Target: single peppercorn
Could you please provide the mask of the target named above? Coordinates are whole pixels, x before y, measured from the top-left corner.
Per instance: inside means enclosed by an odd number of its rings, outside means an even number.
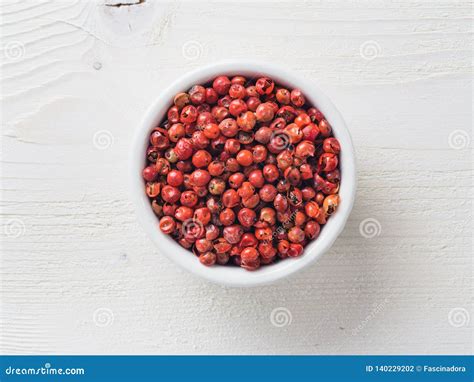
[[[272,120],[274,116],[274,111],[272,107],[269,103],[261,103],[257,108],[255,113],[256,119],[260,122],[268,122]]]
[[[277,90],[276,94],[276,98],[278,102],[284,105],[286,105],[290,103],[290,92],[289,90],[284,88],[281,88]]]
[[[227,139],[224,145],[224,150],[228,153],[232,155],[234,155],[239,152],[241,146],[240,142],[236,139]]]
[[[190,99],[189,94],[181,92],[182,93],[178,93],[174,98],[174,104],[180,109],[189,104],[190,103]]]
[[[183,173],[177,170],[172,170],[168,173],[167,178],[167,183],[172,186],[177,187],[178,187],[182,184],[184,180]]]
[[[241,99],[235,99],[230,102],[230,103],[228,108],[231,115],[235,117],[239,116],[242,113],[246,112],[248,108],[247,109],[247,104]]]
[[[171,203],[175,203],[180,199],[181,193],[178,188],[172,186],[168,184],[163,187],[161,191],[161,196],[165,202]]]
[[[268,164],[263,167],[263,175],[266,181],[272,183],[276,181],[279,177],[280,175],[278,169],[275,165],[271,164]]]
[[[259,195],[261,200],[265,202],[273,202],[273,201],[277,194],[277,190],[276,189],[273,185],[269,184],[265,184],[259,191]]]
[[[228,93],[231,83],[228,77],[226,76],[218,76],[213,82],[212,86],[215,91],[220,95],[224,95]]]
[[[245,88],[242,84],[238,83],[232,83],[229,89],[229,95],[231,98],[238,99],[242,99],[246,97],[247,93]]]
[[[196,169],[191,175],[191,183],[195,186],[206,186],[209,182],[211,179],[211,177],[208,171],[201,169]]]
[[[198,114],[196,107],[192,105],[186,105],[182,110],[180,114],[180,122],[187,124],[189,124],[195,121],[196,121]]]
[[[332,129],[330,125],[327,120],[323,119],[319,122],[319,123],[318,127],[320,132],[323,137],[329,137],[332,131]]]
[[[213,195],[221,195],[225,190],[226,185],[224,180],[219,178],[213,178],[209,181],[208,188],[209,192]]]
[[[255,136],[255,140],[263,144],[265,144],[269,143],[273,133],[273,131],[271,128],[264,126],[262,126],[256,131]]]
[[[190,207],[194,207],[198,202],[199,198],[195,191],[190,190],[189,190],[182,192],[180,198],[180,203],[185,206]]]
[[[223,230],[223,236],[226,241],[231,244],[237,244],[240,240],[243,234],[243,230],[241,226],[239,225],[230,225],[232,226],[225,227]]]
[[[260,198],[258,194],[253,194],[253,195],[243,198],[242,199],[242,205],[245,207],[253,209],[254,208],[258,206],[260,202]]]
[[[203,150],[199,150],[194,153],[194,154],[192,158],[192,163],[195,167],[200,168],[206,167],[210,164],[212,160],[212,156],[211,155],[208,151]]]
[[[234,119],[230,118],[227,118],[220,122],[219,127],[221,133],[226,137],[233,137],[237,135],[238,131],[238,127],[237,123]]]
[[[194,85],[189,91],[189,97],[191,102],[195,105],[199,105],[205,102],[206,98],[206,90],[203,86],[199,85]]]
[[[216,260],[216,254],[212,252],[208,252],[204,253],[199,256],[199,260],[201,263],[202,264],[206,266],[211,266],[215,264]]]
[[[253,162],[253,156],[251,151],[247,150],[240,150],[236,156],[237,162],[242,166],[250,166]]]
[[[225,207],[231,208],[235,207],[239,204],[240,200],[240,196],[239,195],[235,190],[231,189],[229,189],[224,192],[222,196],[222,202]]]
[[[323,209],[326,215],[332,215],[336,210],[339,204],[339,196],[337,195],[328,195],[324,200],[323,205]]]
[[[252,209],[248,208],[244,208],[240,210],[239,211],[237,216],[241,225],[245,227],[249,227],[253,226],[256,221],[256,214]]]
[[[247,262],[256,261],[258,258],[259,254],[257,250],[255,248],[251,247],[247,247],[243,249],[240,254],[242,261]]]
[[[157,182],[148,182],[146,185],[146,193],[149,198],[154,198],[160,195],[161,189],[161,183]]]
[[[320,231],[320,225],[315,221],[312,220],[307,222],[304,229],[305,237],[310,240],[313,240],[319,235]]]
[[[149,182],[153,181],[157,178],[158,174],[158,172],[155,166],[148,166],[143,170],[142,175],[145,180]]]
[[[165,216],[160,219],[159,228],[164,232],[162,233],[168,234],[172,233],[175,229],[176,227],[176,223],[174,219],[170,216]]]
[[[325,153],[320,156],[319,161],[319,165],[321,168],[321,170],[327,172],[335,170],[338,164],[338,160],[336,155],[332,153]]]
[[[219,221],[225,226],[229,226],[233,224],[235,220],[236,217],[234,211],[230,208],[226,208],[220,212],[219,217]]]
[[[326,138],[323,142],[323,150],[327,153],[339,154],[341,149],[340,146],[339,141],[335,138]]]
[[[193,214],[193,209],[189,207],[183,206],[181,206],[177,208],[174,214],[174,215],[179,221],[183,221],[182,222],[192,218]]]
[[[174,148],[174,152],[175,152],[179,160],[185,160],[191,157],[193,152],[193,147],[192,142],[190,139],[186,138],[182,138],[177,141],[177,142]]]
[[[290,97],[291,103],[297,107],[302,107],[305,103],[305,98],[300,89],[295,89],[291,91]]]
[[[256,123],[256,118],[255,114],[251,111],[247,111],[240,114],[239,115],[237,119],[237,124],[240,129],[244,131],[252,131]]]
[[[274,81],[267,77],[262,77],[257,80],[255,86],[257,93],[261,94],[262,95],[266,94],[267,95],[271,94],[274,88]]]

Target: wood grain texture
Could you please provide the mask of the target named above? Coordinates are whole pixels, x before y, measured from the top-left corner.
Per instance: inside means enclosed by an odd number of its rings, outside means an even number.
[[[12,354],[62,353],[69,354],[287,353],[292,354],[459,354],[472,352],[473,159],[472,152],[472,1],[419,0],[230,2],[218,1],[91,1],[25,0],[0,3],[2,131],[1,140],[1,352]],[[175,78],[198,66],[224,58],[253,58],[279,63],[317,82],[338,107],[349,125],[357,151],[359,178],[357,201],[346,228],[331,250],[318,263],[286,281],[256,289],[236,289],[211,285],[183,272],[158,253],[137,223],[127,188],[127,157],[135,126],[154,97]],[[273,325],[270,318],[278,307],[291,322],[281,327]],[[376,235],[372,237],[368,219],[375,219]]]

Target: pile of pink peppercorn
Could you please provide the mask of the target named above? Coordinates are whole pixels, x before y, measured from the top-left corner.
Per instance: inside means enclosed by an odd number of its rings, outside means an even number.
[[[143,177],[146,182],[146,191],[162,232],[169,235],[183,247],[193,252],[205,266],[234,264],[250,271],[289,257],[299,257],[308,243],[318,237],[322,226],[338,207],[340,178],[339,163],[340,143],[332,135],[331,126],[320,111],[308,103],[300,90],[281,87],[268,77],[253,78],[218,76],[212,83],[193,86],[189,91],[176,94],[164,120],[150,134]]]

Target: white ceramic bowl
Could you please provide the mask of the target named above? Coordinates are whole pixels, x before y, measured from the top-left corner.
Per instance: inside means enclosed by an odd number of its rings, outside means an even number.
[[[321,90],[309,80],[301,77],[293,72],[270,64],[244,61],[233,61],[212,64],[193,71],[179,78],[170,86],[158,95],[138,126],[131,153],[131,190],[137,213],[140,222],[161,253],[183,268],[201,277],[220,284],[243,287],[267,284],[288,276],[309,265],[329,249],[343,229],[353,206],[356,188],[356,176],[354,151],[350,135],[342,117],[334,105]],[[219,75],[238,75],[253,77],[267,75],[278,83],[288,87],[301,89],[307,100],[322,111],[333,128],[333,134],[341,143],[340,165],[341,173],[340,204],[336,213],[328,219],[318,238],[307,245],[302,256],[286,259],[275,264],[264,266],[255,271],[247,271],[243,268],[230,266],[217,266],[209,267],[203,266],[192,252],[183,248],[171,238],[160,231],[157,218],[154,214],[145,191],[144,182],[141,175],[145,162],[145,155],[151,130],[161,122],[172,102],[174,95],[179,92],[186,91],[194,84],[204,84]]]

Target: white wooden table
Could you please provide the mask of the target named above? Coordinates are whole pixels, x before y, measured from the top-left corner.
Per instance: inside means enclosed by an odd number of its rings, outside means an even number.
[[[1,2],[2,185],[1,352],[10,354],[43,353],[87,354],[264,353],[367,354],[472,353],[472,198],[472,1],[420,0],[231,2],[126,0],[91,1],[27,0]],[[253,58],[282,64],[319,83],[345,116],[357,149],[359,176],[357,201],[346,228],[329,253],[308,270],[278,284],[257,289],[232,289],[210,284],[180,270],[157,251],[137,223],[127,189],[127,158],[134,128],[153,98],[177,77],[194,68],[224,58]]]

